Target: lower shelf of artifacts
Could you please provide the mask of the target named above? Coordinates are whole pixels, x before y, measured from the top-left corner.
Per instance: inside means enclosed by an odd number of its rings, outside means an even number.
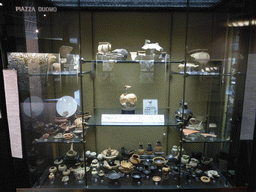
[[[103,159],[101,160],[89,158],[87,160],[87,166],[84,165],[83,161],[79,158],[64,160],[61,164],[50,166],[42,175],[39,181],[35,185],[34,187],[47,188],[80,188],[103,189],[107,188],[128,189],[167,189],[188,188],[219,188],[232,187],[226,180],[225,178],[212,162],[206,165],[205,162],[200,164],[201,160],[195,160],[191,157],[191,163],[181,164],[179,165],[177,160],[168,160],[162,156],[146,155],[139,155],[135,154],[127,159],[119,158],[119,157],[114,160],[109,160]]]

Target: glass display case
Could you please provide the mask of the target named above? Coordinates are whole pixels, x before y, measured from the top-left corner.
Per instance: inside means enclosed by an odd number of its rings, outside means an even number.
[[[164,12],[133,11],[125,12],[88,10],[83,1],[71,1],[72,5],[61,1],[48,1],[44,4],[24,1],[17,5],[12,5],[15,9],[13,22],[15,27],[24,29],[16,41],[17,46],[6,54],[8,64],[6,68],[17,70],[20,95],[20,106],[23,138],[25,145],[30,184],[31,188],[76,188],[99,189],[160,189],[231,188],[235,186],[236,169],[231,152],[235,150],[239,135],[239,125],[234,126],[233,119],[237,94],[237,84],[245,81],[246,68],[238,67],[245,64],[239,60],[247,60],[246,55],[240,56],[240,34],[235,27],[231,26],[229,7],[220,10],[209,4],[204,7],[198,7],[188,0],[186,6],[176,12],[174,7],[167,7]],[[37,9],[33,12],[26,12],[24,6]],[[20,27],[18,21],[24,24]]]

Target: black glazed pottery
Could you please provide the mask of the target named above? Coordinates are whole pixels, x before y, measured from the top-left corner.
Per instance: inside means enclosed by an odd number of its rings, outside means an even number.
[[[131,177],[132,177],[134,181],[140,181],[142,177],[144,177],[146,176],[138,171],[134,171],[136,172],[132,172]]]
[[[138,166],[137,164],[137,170],[139,171],[143,171],[145,167],[143,164],[139,164]]]
[[[149,169],[153,170],[157,169],[157,166],[155,164],[151,164],[150,166],[149,164]]]
[[[117,180],[122,177],[124,176],[124,174],[119,172],[117,172],[113,170],[109,172],[110,173],[103,175],[106,177],[110,179],[111,180]]]
[[[151,164],[149,160],[150,159],[146,159],[143,163],[145,166],[149,166]]]
[[[148,169],[144,169],[143,172],[143,173],[147,175],[151,173],[151,169],[147,168]]]

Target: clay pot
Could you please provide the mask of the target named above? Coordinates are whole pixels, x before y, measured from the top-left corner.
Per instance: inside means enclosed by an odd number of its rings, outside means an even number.
[[[139,155],[135,154],[133,154],[130,158],[130,162],[135,165],[138,165],[141,161]]]

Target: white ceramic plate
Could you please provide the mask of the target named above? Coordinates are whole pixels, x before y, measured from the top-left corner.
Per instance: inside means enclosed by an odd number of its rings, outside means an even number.
[[[77,108],[77,103],[75,99],[73,97],[69,96],[64,96],[60,98],[57,102],[56,107],[57,113],[61,116],[65,117],[69,117],[73,115],[76,112]]]

